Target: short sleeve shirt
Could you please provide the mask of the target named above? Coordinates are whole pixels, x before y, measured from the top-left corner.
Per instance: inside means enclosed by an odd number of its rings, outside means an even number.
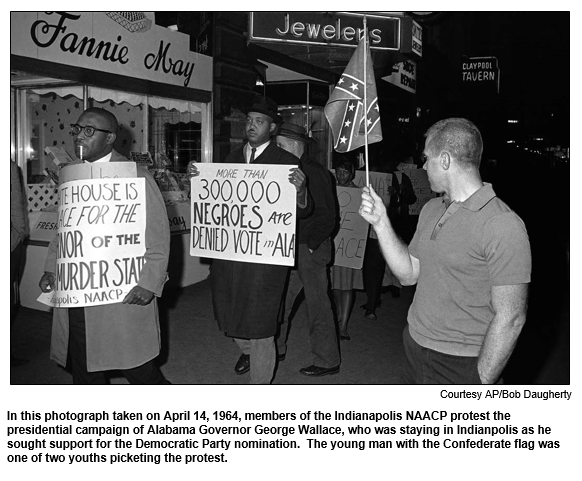
[[[491,291],[492,286],[514,285],[530,282],[531,270],[531,253],[528,235],[523,220],[496,196],[490,184],[486,184],[462,203],[448,203],[442,198],[433,199],[427,203],[421,212],[417,229],[409,247],[409,253],[420,260],[420,268],[415,297],[407,315],[411,336],[422,346],[452,355],[467,356],[477,356],[488,328],[495,314],[493,309]]]

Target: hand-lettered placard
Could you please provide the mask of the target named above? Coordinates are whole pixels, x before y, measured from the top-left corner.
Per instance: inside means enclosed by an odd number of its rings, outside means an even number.
[[[436,197],[436,193],[431,190],[426,170],[421,169],[412,169],[405,172],[410,178],[417,200],[417,201],[409,206],[409,215],[419,215],[422,208],[430,199]]]
[[[145,258],[146,199],[144,178],[103,178],[68,181],[60,184],[58,194],[58,236],[55,289],[49,302],[56,307],[77,307],[116,303],[121,302],[125,296],[137,283]]]
[[[202,163],[197,165],[200,175],[191,179],[191,255],[195,256],[255,263],[294,266],[296,221],[296,189],[288,180],[290,169],[295,166],[256,164],[236,164]]]
[[[380,196],[387,207],[390,205],[390,187],[392,187],[393,176],[391,173],[373,172],[369,172],[369,180],[375,192]],[[366,185],[365,171],[356,171],[353,182],[360,188]]]
[[[60,184],[74,180],[91,179],[118,178],[135,178],[137,174],[136,162],[86,162],[68,165],[62,169],[59,174]]]
[[[340,228],[334,240],[335,252],[335,258],[334,265],[348,267],[358,269],[362,268],[365,250],[369,224],[359,214],[359,208],[361,204],[361,190],[359,188],[336,186],[340,213]]]

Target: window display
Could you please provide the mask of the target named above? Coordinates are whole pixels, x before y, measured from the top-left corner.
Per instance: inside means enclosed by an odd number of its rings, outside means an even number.
[[[71,127],[86,107],[100,107],[115,113],[120,126],[114,148],[128,158],[148,168],[158,184],[168,206],[177,206],[181,217],[185,217],[188,210],[190,184],[185,174],[188,161],[203,161],[203,131],[207,105],[203,103],[134,94],[112,90],[72,84],[60,85],[56,79],[37,78],[13,72],[13,85],[11,91],[11,102],[17,107],[12,109],[11,151],[13,158],[22,168],[26,183],[31,226],[38,224],[39,212],[56,212],[56,191],[59,171],[62,165],[77,159],[73,146]],[[190,222],[179,222],[173,230],[188,228]],[[169,209],[169,218],[175,218],[177,214]]]

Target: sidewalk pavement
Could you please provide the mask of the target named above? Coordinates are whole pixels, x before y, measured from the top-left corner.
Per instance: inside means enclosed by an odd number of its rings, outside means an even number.
[[[390,293],[382,293],[382,305],[376,310],[378,320],[367,320],[359,306],[365,302],[365,294],[358,290],[348,328],[352,340],[340,343],[342,361],[339,374],[316,378],[307,377],[299,373],[299,369],[311,365],[305,303],[301,304],[291,324],[286,359],[277,366],[273,384],[334,384],[338,385],[361,384],[367,385],[398,384],[403,363],[402,331],[406,323],[406,315],[414,294],[414,287],[406,287],[401,290],[401,297],[393,298]],[[185,288],[165,292],[159,303],[162,332],[162,351],[158,361],[166,378],[174,384],[236,385],[249,383],[249,374],[237,375],[233,369],[241,353],[235,343],[219,331],[213,316],[209,281],[204,281]],[[554,300],[549,318],[547,310],[539,308],[540,299],[530,304],[530,315],[515,352],[506,371],[505,379],[507,384],[570,384],[569,319],[569,299],[566,293]],[[49,359],[51,314],[22,307],[12,329],[12,349],[15,356],[31,360],[27,364],[11,368],[10,384],[33,385],[72,384],[72,378],[69,372]],[[127,384],[126,379],[112,371],[111,384]]]

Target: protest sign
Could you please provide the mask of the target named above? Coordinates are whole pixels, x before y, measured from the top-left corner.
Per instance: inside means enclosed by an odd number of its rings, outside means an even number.
[[[81,307],[121,302],[125,296],[138,282],[141,269],[145,262],[146,195],[144,178],[112,178],[72,180],[60,184],[58,194],[58,235],[55,288],[47,303],[57,307]],[[86,170],[90,170],[91,165],[85,165]],[[83,177],[88,173],[82,172]]]
[[[417,200],[415,203],[409,206],[409,215],[419,215],[422,208],[430,199],[436,197],[436,193],[431,190],[428,178],[427,173],[424,169],[411,169],[406,171],[406,175],[410,178]]]
[[[202,163],[197,165],[200,175],[191,179],[191,255],[212,258],[247,262],[290,266],[294,265],[296,218],[296,189],[288,180],[290,169],[294,166],[255,164],[224,164]]]
[[[334,240],[335,252],[335,258],[334,265],[348,267],[358,269],[362,268],[365,250],[369,224],[358,213],[361,202],[361,189],[358,188],[337,186],[337,192],[340,215],[340,228]]]
[[[137,168],[135,162],[95,162],[91,163],[88,162],[68,165],[60,171],[59,176],[60,184],[74,180],[112,178],[133,178],[137,177]]]
[[[388,207],[390,203],[390,189],[393,179],[392,174],[380,172],[369,172],[369,180],[371,185],[374,190],[382,199],[385,205]],[[366,184],[365,171],[356,171],[353,182],[360,188],[364,187]]]

